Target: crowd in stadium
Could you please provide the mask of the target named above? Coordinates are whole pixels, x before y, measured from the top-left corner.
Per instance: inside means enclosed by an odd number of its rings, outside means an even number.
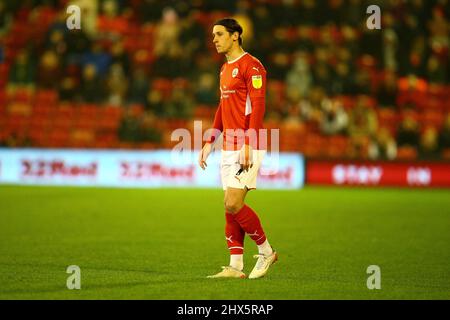
[[[69,30],[66,25],[68,1],[5,1],[0,2],[0,144],[4,146],[71,147],[129,147],[156,148],[169,146],[170,132],[173,128],[191,123],[195,119],[212,120],[218,101],[218,72],[224,58],[217,54],[212,44],[211,27],[214,21],[225,16],[234,16],[243,26],[244,49],[260,59],[268,71],[266,121],[268,128],[281,128],[281,150],[301,152],[311,157],[346,157],[372,159],[450,159],[449,0],[370,0],[245,0],[224,1],[214,0],[173,1],[137,0],[69,1],[82,7],[80,30]],[[367,5],[380,5],[382,18],[381,30],[367,28]]]

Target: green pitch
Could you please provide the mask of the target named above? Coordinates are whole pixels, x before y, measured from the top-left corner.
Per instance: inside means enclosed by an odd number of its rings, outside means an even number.
[[[207,275],[219,272],[220,266],[228,264],[228,254],[223,233],[224,221],[221,190],[150,189],[110,189],[2,186],[0,192],[0,299],[450,299],[450,198],[448,190],[426,190],[307,188],[297,191],[251,191],[247,201],[259,214],[271,243],[279,253],[279,261],[272,267],[267,277],[259,280],[223,279],[205,279]],[[81,269],[81,290],[68,290],[66,267],[77,264]],[[378,265],[381,269],[381,290],[368,290],[366,283],[369,276],[366,272],[368,265]],[[245,270],[247,275],[254,264],[255,244],[246,237]]]

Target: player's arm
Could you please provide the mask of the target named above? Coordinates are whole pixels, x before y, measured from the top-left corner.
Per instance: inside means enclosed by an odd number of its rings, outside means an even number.
[[[256,146],[257,142],[257,136],[259,135],[259,131],[262,127],[265,111],[266,72],[264,68],[261,64],[251,64],[248,68],[246,74],[246,83],[251,105],[251,112],[249,115],[249,127],[245,134],[245,143],[241,151],[240,158],[240,162],[244,170],[247,170],[252,167],[252,154],[253,146]]]
[[[211,152],[212,146],[214,143],[218,138],[223,130],[222,115],[221,103],[219,103],[219,106],[215,114],[213,125],[212,129],[209,135],[206,140],[206,142],[201,151],[199,155],[199,166],[204,170],[207,166],[206,160]]]

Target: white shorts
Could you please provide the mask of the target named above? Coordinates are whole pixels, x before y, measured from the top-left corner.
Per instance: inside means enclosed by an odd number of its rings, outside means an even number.
[[[258,172],[262,163],[264,157],[266,153],[266,150],[253,150],[253,166],[246,171],[244,170],[240,170],[241,168],[239,161],[239,157],[240,151],[234,151],[222,150],[221,163],[221,175],[223,190],[226,190],[228,187],[242,189],[256,189],[257,179]]]

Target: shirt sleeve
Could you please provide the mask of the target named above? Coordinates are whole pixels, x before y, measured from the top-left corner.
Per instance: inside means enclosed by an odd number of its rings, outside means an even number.
[[[250,99],[251,107],[251,111],[249,115],[249,129],[260,130],[263,126],[263,122],[265,111],[266,78],[266,71],[262,64],[255,61],[248,66],[246,74],[246,82],[248,94]],[[250,143],[249,139],[249,135],[246,135],[246,144]]]

